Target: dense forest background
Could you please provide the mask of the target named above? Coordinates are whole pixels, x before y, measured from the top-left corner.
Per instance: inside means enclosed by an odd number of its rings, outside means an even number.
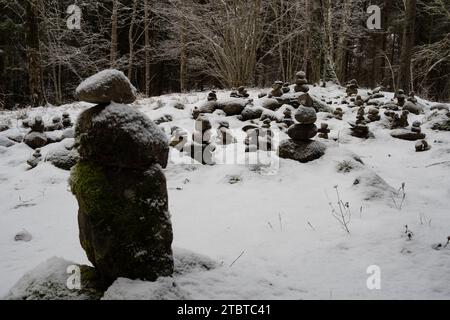
[[[241,85],[267,87],[277,80],[292,83],[298,70],[305,70],[311,83],[321,85],[324,80],[343,84],[354,78],[362,86],[373,87],[381,85],[388,90],[404,89],[436,101],[450,101],[450,0],[173,0],[115,0],[93,1],[61,0],[0,0],[0,109],[11,109],[31,105],[60,104],[73,101],[74,89],[85,78],[100,70],[113,67],[124,71],[143,95],[149,96],[172,92],[213,88],[229,88]],[[370,30],[366,25],[371,14],[366,11],[371,4],[381,7],[381,30]],[[69,29],[66,22],[74,11],[67,11],[72,4],[81,8],[81,29]]]

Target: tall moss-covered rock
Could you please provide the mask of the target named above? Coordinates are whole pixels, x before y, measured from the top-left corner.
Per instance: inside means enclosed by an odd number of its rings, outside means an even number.
[[[166,179],[159,165],[153,165],[144,171],[118,168],[113,170],[88,162],[82,161],[73,168],[70,182],[71,188],[79,203],[79,215],[80,241],[89,259],[106,279],[112,281],[119,277],[124,277],[134,279],[154,280],[161,276],[170,276],[173,272],[173,262],[171,246],[173,238],[169,212]]]
[[[75,134],[81,160],[93,161],[109,167],[120,168],[145,168],[157,163],[163,167],[167,166],[169,150],[169,145],[167,137],[161,129],[146,116],[131,106],[112,103],[106,106],[101,105],[91,108],[83,112],[79,117],[75,130]]]

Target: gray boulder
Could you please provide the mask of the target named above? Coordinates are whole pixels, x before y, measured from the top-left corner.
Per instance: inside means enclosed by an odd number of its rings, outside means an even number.
[[[413,114],[418,115],[422,113],[423,113],[423,107],[418,104],[416,104],[410,101],[407,101],[404,105],[402,110],[406,110]]]
[[[391,136],[395,138],[404,140],[411,141],[421,140],[425,139],[426,135],[422,133],[415,132],[405,129],[396,129],[391,132]]]
[[[48,140],[47,136],[43,133],[39,132],[32,132],[25,136],[24,141],[30,148],[34,149],[41,148],[47,144]]]
[[[79,152],[75,149],[68,149],[64,147],[61,147],[48,153],[46,157],[46,161],[49,162],[56,167],[60,169],[69,171],[73,167],[76,165],[79,160]]]
[[[89,109],[83,112],[79,117],[75,130],[77,143],[79,146],[79,152],[81,160],[87,160],[102,164],[106,166],[118,168],[146,168],[157,163],[164,167],[167,167],[169,147],[168,139],[162,130],[146,116],[130,106],[115,104],[111,104],[105,107],[100,105]]]
[[[72,262],[66,261],[60,258],[51,258],[23,276],[10,290],[4,299],[9,300],[99,300],[103,295],[103,293],[107,288],[93,268],[86,266],[78,266]],[[72,275],[67,271],[76,270],[73,268],[79,268],[80,274],[80,290],[72,290],[68,288],[68,281]]]
[[[290,139],[282,142],[279,147],[278,151],[279,157],[285,159],[289,159],[297,161],[301,163],[306,163],[320,158],[324,155],[326,150],[326,146],[322,143],[317,141],[312,140],[300,141],[295,141]]]

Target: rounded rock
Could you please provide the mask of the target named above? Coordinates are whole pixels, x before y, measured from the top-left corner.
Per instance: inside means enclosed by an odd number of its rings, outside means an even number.
[[[312,108],[301,106],[300,106],[297,111],[295,115],[295,118],[299,123],[304,124],[314,124],[317,120],[317,116],[316,111]]]

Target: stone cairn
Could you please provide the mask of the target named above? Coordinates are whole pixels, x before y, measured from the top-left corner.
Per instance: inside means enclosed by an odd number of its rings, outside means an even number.
[[[352,79],[349,83],[347,87],[347,88],[346,92],[348,96],[357,95],[358,95],[358,91],[359,87],[356,79]]]
[[[321,127],[318,130],[319,134],[318,137],[324,139],[329,139],[329,133],[331,132],[327,123],[321,123]]]
[[[387,114],[391,119],[391,129],[405,128],[409,126],[408,118],[409,112],[410,111],[404,110],[403,110],[400,115],[394,112],[391,112]]]
[[[368,119],[372,122],[380,121],[381,119],[381,117],[379,113],[380,112],[378,108],[373,107],[369,109],[368,114]]]
[[[306,79],[306,73],[303,71],[299,71],[296,75],[296,79],[294,91],[296,92],[300,92],[307,93],[309,90],[307,77]]]
[[[397,100],[397,105],[401,107],[403,107],[406,101],[406,96],[404,92],[405,91],[401,89],[397,90],[397,91],[395,96]]]
[[[169,145],[164,132],[146,116],[128,104],[136,100],[136,90],[122,72],[115,70],[105,70],[89,78],[79,85],[76,92],[79,100],[98,104],[79,115],[75,130],[75,139],[81,159],[72,170],[70,180],[71,190],[76,197],[79,205],[78,217],[80,242],[89,259],[106,285],[121,277],[151,281],[173,274],[174,266],[171,246],[173,238],[172,229],[168,207],[168,196],[165,176],[162,170],[168,164]]]
[[[283,119],[283,123],[287,125],[287,127],[289,127],[293,125],[295,123],[292,116],[292,110],[288,108],[286,108],[286,109],[283,113],[284,117]]]
[[[232,90],[230,97],[235,98],[248,98],[250,96],[245,88],[246,87],[241,86],[236,90]],[[216,99],[217,101],[217,96]]]
[[[214,155],[215,147],[211,140],[212,140],[212,126],[210,121],[205,115],[201,114],[195,121],[195,129],[192,135],[192,139],[193,141],[190,150],[188,150],[190,156],[197,161],[205,165],[214,165]]]
[[[312,108],[303,106],[300,106],[295,115],[295,119],[299,122],[289,128],[287,133],[291,139],[281,142],[278,152],[280,158],[295,160],[304,163],[318,159],[325,154],[326,146],[322,143],[311,139],[317,135],[318,129],[315,123],[317,119],[316,111]]]
[[[337,107],[334,111],[333,114],[334,118],[338,120],[343,120],[343,117],[344,113],[342,108],[341,107]]]
[[[32,168],[38,167],[37,166],[42,160],[42,158],[41,149],[37,148],[32,155],[27,161],[28,165]]]
[[[229,125],[228,121],[222,120],[223,121],[219,121],[219,127],[218,125],[217,133],[219,141],[222,145],[227,145],[232,144],[237,142],[236,138],[233,135],[230,129],[230,125]]]
[[[45,128],[44,123],[41,117],[40,116],[36,116],[34,120],[30,125],[31,131],[25,136],[24,141],[27,145],[33,149],[41,148],[47,144],[48,140],[48,139],[44,132]]]
[[[289,93],[291,89],[290,88],[290,84],[291,83],[288,82],[284,83],[282,90],[283,94],[285,94]]]
[[[63,127],[67,129],[67,128],[71,128],[73,125],[72,121],[68,112],[64,112],[62,115],[62,121]]]
[[[360,95],[357,95],[354,103],[354,106],[359,107],[363,106],[364,105],[364,101]]]
[[[362,106],[358,109],[357,113],[356,122],[357,125],[364,124],[362,125],[366,124],[365,113],[365,108],[366,107]]]
[[[271,97],[281,97],[283,94],[283,90],[282,90],[284,83],[281,81],[277,81],[273,83],[272,90],[270,94]]]
[[[218,99],[216,91],[212,91],[208,94],[207,99],[207,101],[217,101]]]
[[[410,102],[414,103],[415,105],[418,101],[417,98],[415,96],[415,92],[413,91],[411,91],[408,96],[407,100]]]
[[[357,114],[356,123],[354,124],[350,124],[351,128],[351,135],[356,137],[359,138],[366,139],[370,137],[370,133],[369,128],[366,124],[365,115],[365,108],[361,106],[358,110]]]
[[[62,121],[62,119],[58,116],[57,116],[52,119],[52,124],[46,127],[45,130],[46,131],[54,131],[63,130],[64,128]]]

